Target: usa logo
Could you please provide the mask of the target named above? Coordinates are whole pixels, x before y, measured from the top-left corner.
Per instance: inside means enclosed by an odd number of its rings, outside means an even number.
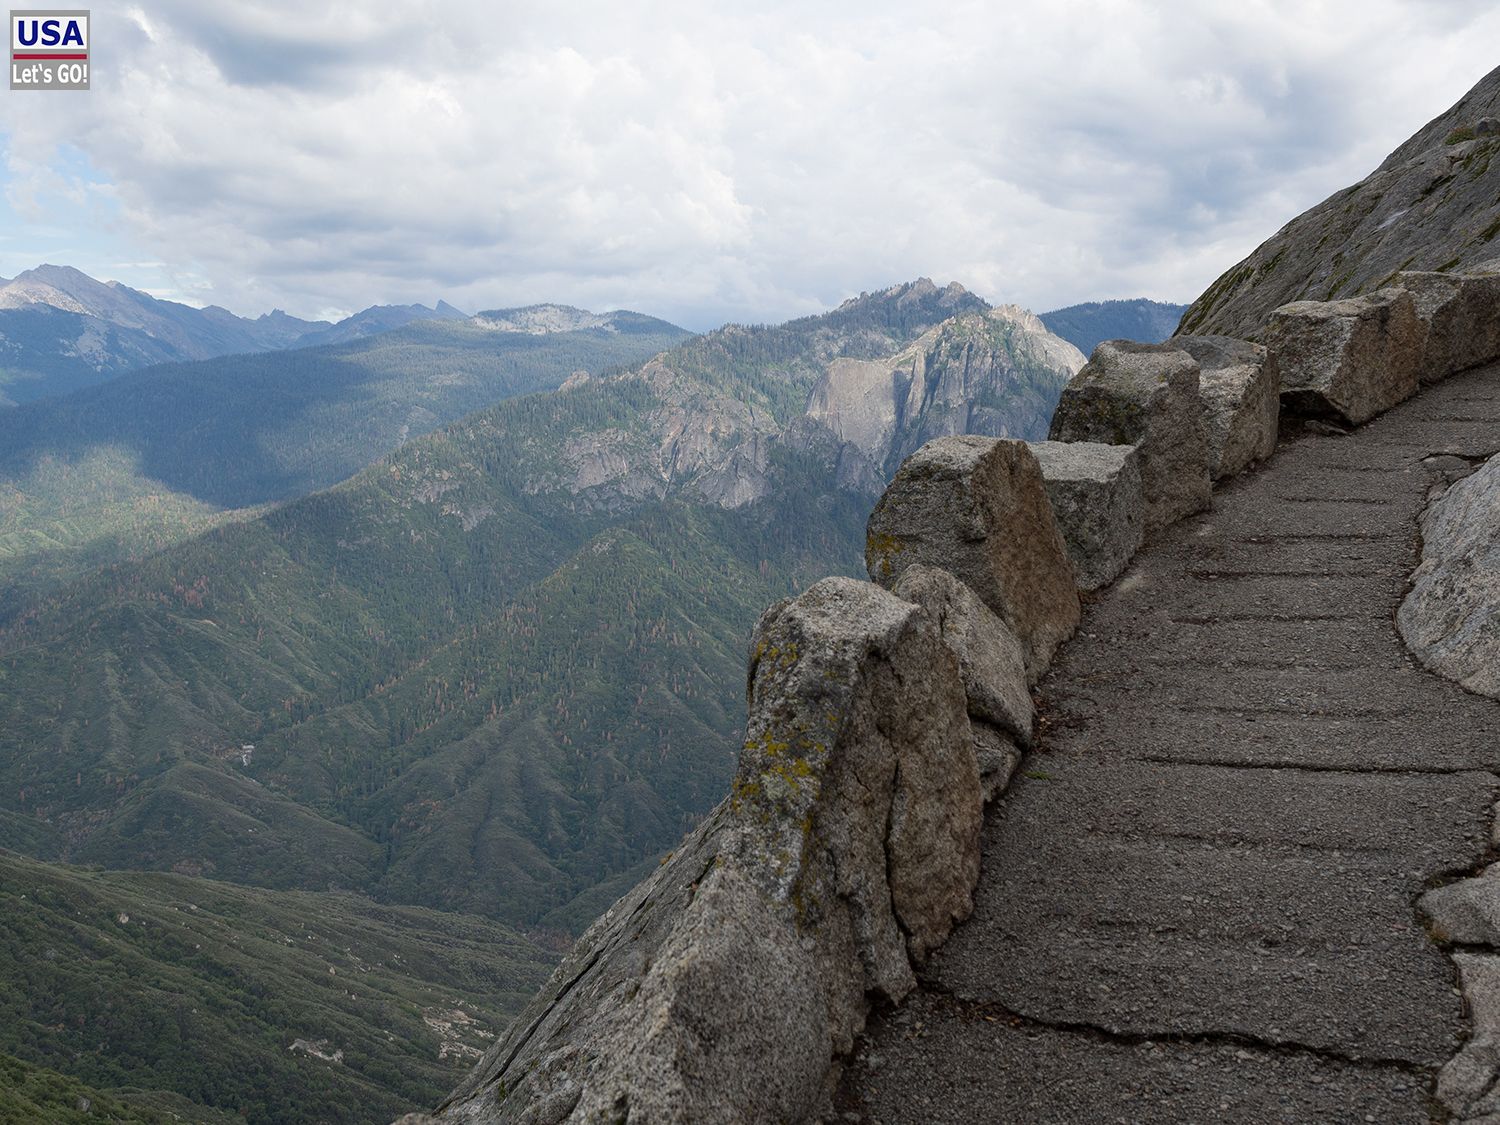
[[[11,35],[11,90],[86,90],[90,88],[89,63],[89,11],[12,11],[10,15]]]

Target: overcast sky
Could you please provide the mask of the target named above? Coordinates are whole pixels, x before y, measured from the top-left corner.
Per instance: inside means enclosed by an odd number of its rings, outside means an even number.
[[[769,321],[826,309],[849,295],[925,275],[1040,311],[1084,300],[1141,295],[1185,302],[1296,213],[1370,172],[1389,151],[1500,63],[1500,7],[1489,0],[1439,0],[953,3],[540,3],[419,0],[358,4],[182,0],[121,4],[93,0],[92,92],[5,92],[0,97],[0,276],[51,260],[193,304],[218,303],[250,316],[278,306],[301,316],[341,315],[373,303],[449,300],[465,310],[548,301],[650,312],[700,330],[728,320]]]

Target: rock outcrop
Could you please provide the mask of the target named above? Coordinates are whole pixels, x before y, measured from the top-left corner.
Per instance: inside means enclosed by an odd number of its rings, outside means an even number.
[[[1274,310],[1264,336],[1280,367],[1282,407],[1299,415],[1331,419],[1351,425],[1360,425],[1416,393],[1425,331],[1410,293],[1392,287],[1364,297],[1328,302],[1295,302]]]
[[[786,460],[821,462],[838,489],[876,496],[903,458],[933,436],[962,433],[1035,438],[1044,432],[1060,390],[1084,362],[1075,348],[1049,332],[1036,316],[1013,305],[994,308],[956,284],[940,289],[926,278],[849,301],[831,313],[774,327],[726,326],[650,360],[639,369],[584,384],[601,397],[624,393],[633,403],[627,419],[607,413],[602,428],[570,435],[561,448],[543,450],[523,487],[531,494],[567,493],[582,510],[618,512],[677,493],[733,510],[761,501],[783,482]],[[741,371],[766,362],[775,356],[776,377],[741,379]]]
[[[1479,875],[1442,886],[1425,893],[1418,902],[1435,937],[1443,941],[1469,946],[1487,946],[1500,949],[1500,865],[1491,865]]]
[[[1109,584],[1123,571],[1144,540],[1145,511],[1137,447],[1093,442],[1046,442],[1028,443],[1042,470],[1048,496],[1075,570],[1079,589],[1089,592]]]
[[[752,638],[746,744],[731,794],[659,869],[603,916],[570,953],[543,991],[442,1109],[441,1119],[497,1122],[773,1123],[805,1120],[819,1111],[828,1095],[834,1059],[851,1048],[871,997],[898,1001],[914,986],[913,963],[921,961],[969,911],[979,863],[980,783],[958,663],[925,611],[870,584],[835,577],[767,610]]]
[[[1023,648],[1009,628],[987,607],[971,589],[945,570],[916,564],[903,571],[892,592],[898,597],[921,606],[937,626],[942,639],[958,658],[971,719],[989,724],[1023,747],[1030,744],[1035,709],[1028,688]]]
[[[1034,314],[1015,306],[1000,306],[981,313],[968,312],[935,326],[902,352],[879,359],[838,358],[831,362],[810,395],[806,413],[867,459],[869,477],[883,485],[904,458],[933,438],[959,434],[1023,437],[1044,430],[1063,386],[1083,365],[1085,357],[1065,341],[1051,334]]]
[[[1412,577],[1412,586],[1398,612],[1397,625],[1407,645],[1426,667],[1479,693],[1500,699],[1500,457],[1492,457],[1482,468],[1452,485],[1426,512],[1422,521],[1423,557]]]
[[[1421,382],[1432,383],[1488,361],[1500,353],[1500,261],[1486,262],[1462,273],[1404,272],[1397,276],[1395,284],[1412,294],[1418,316],[1427,328],[1418,367]]]
[[[1160,528],[1209,506],[1211,499],[1208,443],[1201,396],[1199,365],[1190,354],[1169,344],[1145,345],[1122,341],[1107,341],[1096,348],[1087,365],[1064,391],[1051,424],[1050,441],[1137,445],[1148,530]]]
[[[946,569],[971,588],[1010,629],[1022,646],[1028,678],[1033,683],[1050,661],[1053,652],[1077,627],[1080,611],[1072,568],[1047,496],[1041,470],[1025,442],[968,435],[935,439],[905,461],[875,508],[867,528],[866,565],[873,580],[892,587],[908,567],[921,564]]]
[[[1200,393],[1204,409],[1211,480],[1216,481],[1236,475],[1271,456],[1277,446],[1281,382],[1277,357],[1261,345],[1222,336],[1179,336],[1172,339],[1171,344],[1189,353],[1200,366]]]
[[[1324,301],[1362,295],[1389,285],[1401,270],[1452,272],[1496,257],[1500,226],[1500,137],[1483,123],[1500,115],[1500,70],[1491,71],[1454,106],[1413,135],[1362,182],[1338,192],[1290,222],[1217,280],[1183,315],[1179,334],[1217,333],[1259,341],[1273,309],[1302,299]]]

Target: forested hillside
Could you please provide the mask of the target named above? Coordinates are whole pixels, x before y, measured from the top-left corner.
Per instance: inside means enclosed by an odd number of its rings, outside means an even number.
[[[604,327],[545,334],[495,331],[465,320],[428,320],[342,345],[246,355],[150,369],[68,396],[0,412],[0,622],[20,611],[31,597],[95,566],[147,554],[223,521],[234,511],[311,492],[344,479],[402,442],[507,396],[556,387],[578,369],[598,373],[643,360],[688,335],[663,321],[617,312]]]
[[[1102,340],[1125,339],[1145,343],[1155,343],[1166,339],[1174,333],[1187,306],[1139,298],[1084,303],[1041,314],[1041,319],[1050,331],[1074,344],[1087,357]]]
[[[342,441],[410,416],[423,396],[517,390],[546,362],[558,373],[587,347],[653,340],[656,321],[555,330],[578,319],[538,308],[486,315],[511,326],[428,321],[355,345],[207,367],[166,369],[65,401],[79,432],[120,436],[81,452],[13,453],[59,504],[76,503],[82,471],[162,492],[134,497],[161,546],[31,590],[0,625],[0,844],[33,858],[0,857],[0,892],[29,906],[6,914],[14,977],[0,983],[0,1067],[14,1055],[24,1087],[55,1103],[75,1092],[142,1116],[210,1108],[254,1121],[384,1121],[449,1087],[462,1059],[535,984],[551,955],[504,927],[551,939],[579,932],[724,795],[742,738],[745,644],[760,611],[829,573],[861,573],[865,517],[886,476],[913,443],[962,428],[1040,437],[1059,391],[1083,358],[1020,309],[992,309],[960,287],[922,281],[850,300],[832,313],[775,326],[732,326],[682,342],[636,367],[502,400],[400,447],[340,484],[224,521],[226,510],[339,471]],[[236,418],[197,405],[195,377],[216,379]],[[222,521],[174,543],[160,529],[171,504],[180,523]],[[439,996],[491,997],[488,1008],[442,1009]],[[88,949],[89,959],[45,962],[47,949]],[[60,865],[98,864],[108,877]]]
[[[988,425],[1038,430],[1069,371],[1043,361],[1049,347],[1076,366],[1079,356],[957,288],[920,283],[853,300],[831,314],[772,328],[728,328],[685,343],[632,372],[503,402],[401,450],[342,485],[207,533],[135,563],[111,566],[44,599],[0,633],[0,840],[44,857],[195,872],[271,887],[358,887],[397,900],[486,913],[521,923],[579,925],[603,904],[598,888],[674,841],[723,792],[737,747],[744,640],[762,608],[828,572],[857,573],[873,482],[865,470],[840,484],[840,470],[871,455],[803,411],[834,359],[892,356],[921,343],[899,424],[913,432],[969,422],[945,395],[956,388],[990,396]],[[1018,414],[998,409],[1009,386]]]
[[[829,495],[819,520],[806,520],[805,489],[748,512],[654,498],[622,518],[593,512],[590,497],[529,492],[539,462],[571,432],[608,428],[628,436],[661,400],[634,379],[503,404],[451,430],[416,443],[346,484],[81,582],[0,638],[0,755],[17,847],[109,865],[178,868],[277,887],[392,887],[401,898],[531,920],[680,835],[688,817],[716,799],[733,757],[743,639],[760,608],[829,569],[857,567],[866,500]]]
[[[170,874],[101,873],[40,863],[0,851],[0,1121],[247,1122],[269,1124],[384,1121],[435,1101],[516,1012],[549,971],[554,954],[493,921],[406,907],[385,907],[350,894],[265,891]]]

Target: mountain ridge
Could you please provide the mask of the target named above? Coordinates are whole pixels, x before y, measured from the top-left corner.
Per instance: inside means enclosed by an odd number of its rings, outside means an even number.
[[[149,366],[354,342],[425,320],[463,320],[486,326],[441,299],[432,307],[421,305],[373,305],[336,322],[303,320],[276,309],[255,318],[241,317],[217,305],[198,308],[152,296],[116,281],[101,282],[73,267],[45,263],[0,282],[0,409],[26,402],[48,399],[100,384]],[[622,311],[599,315],[576,309],[583,317],[601,317],[597,326],[628,324],[639,334],[652,329],[631,319],[642,315]],[[493,310],[488,315],[497,316],[525,310]],[[666,323],[645,316],[650,325]],[[563,306],[530,306],[535,309]]]
[[[1500,149],[1500,70],[1497,66],[1450,108],[1414,133],[1363,180],[1338,191],[1284,225],[1243,260],[1224,272],[1186,311],[1177,332],[1181,334],[1222,334],[1257,340],[1272,310],[1297,299],[1329,300],[1360,295],[1389,284],[1401,270],[1450,271],[1468,269],[1500,256]]]
[[[1128,339],[1143,343],[1158,343],[1172,335],[1188,306],[1155,301],[1144,298],[1079,303],[1040,314],[1040,318],[1049,330],[1072,343],[1087,357],[1097,345],[1107,339]]]
[[[549,917],[581,919],[569,904],[663,848],[718,794],[735,750],[742,640],[762,605],[831,569],[857,569],[867,502],[900,442],[974,423],[1041,434],[1054,397],[1082,357],[1018,310],[992,310],[971,293],[922,280],[850,300],[828,314],[768,327],[733,326],[684,341],[634,369],[503,402],[408,444],[345,483],[75,582],[0,632],[0,708],[11,792],[0,834],[51,856],[191,869],[243,881],[349,885],[445,908],[477,909],[528,924]],[[923,367],[914,412],[878,451],[845,441],[806,411],[814,387],[838,358],[883,362],[942,327],[902,363]],[[255,827],[256,850],[229,849],[217,822]],[[38,703],[72,682],[59,714]]]
[[[271,503],[332,485],[400,444],[505,396],[558,386],[579,369],[601,373],[640,360],[687,337],[686,331],[662,321],[638,316],[631,332],[530,335],[493,332],[458,319],[422,320],[344,343],[213,359],[132,372],[71,394],[0,411],[0,620],[18,611],[21,603],[88,568],[165,546],[222,521],[226,513]]]
[[[505,398],[405,442],[332,487],[223,517],[216,527],[85,569],[0,620],[0,846],[18,849],[17,892],[57,886],[63,907],[18,934],[26,949],[57,947],[69,931],[95,941],[176,933],[146,887],[171,886],[173,903],[220,901],[229,920],[248,902],[268,920],[216,955],[172,947],[136,977],[172,980],[180,995],[219,994],[182,969],[218,969],[257,949],[308,986],[287,997],[243,968],[251,1049],[185,1069],[173,1005],[150,996],[126,1005],[147,1021],[164,1012],[163,1050],[142,1058],[133,1025],[116,1020],[112,1068],[74,1057],[73,1021],[23,1010],[9,1024],[30,1039],[1,1049],[24,1057],[26,1087],[111,1100],[124,1079],[151,1091],[123,1105],[194,1119],[197,1104],[238,1111],[252,1120],[375,1120],[430,1101],[462,1061],[443,1048],[476,1050],[538,981],[538,941],[552,953],[645,872],[723,793],[741,740],[745,640],[762,607],[830,571],[858,572],[870,497],[903,442],[978,422],[1039,436],[1050,402],[1082,357],[1029,315],[923,279],[852,299],[824,316],[687,337],[632,363],[576,375],[559,352],[548,377],[567,386]],[[456,334],[483,350],[509,337],[532,348],[650,343],[649,321],[625,313],[615,329],[505,333],[460,321],[418,322],[360,342],[272,355],[302,363]],[[876,442],[847,440],[810,411],[815,388],[845,361],[891,372],[877,396],[894,421]],[[204,371],[191,365],[135,375],[64,401],[117,419],[130,401],[180,427],[190,416],[171,389],[199,384]],[[422,908],[444,911],[402,955],[443,961],[378,965],[362,943],[398,940],[385,929],[357,937],[360,916],[418,917]],[[212,445],[224,476],[169,475],[188,498],[254,482],[254,462],[227,441]],[[102,994],[134,996],[108,975],[124,951],[76,971]],[[452,997],[499,996],[489,1012],[465,1003],[458,1018],[421,997],[451,984]],[[102,911],[70,904],[95,884],[142,900]],[[393,990],[396,1015],[369,1009],[363,987],[337,1000],[342,979]],[[39,403],[10,413],[68,430],[69,415]],[[234,387],[268,358],[214,362]],[[212,1044],[226,1040],[220,1025],[187,1011],[187,1029]],[[342,938],[307,943],[305,916],[321,913]],[[79,461],[50,467],[58,494],[75,495]],[[490,925],[491,947],[466,938]]]

